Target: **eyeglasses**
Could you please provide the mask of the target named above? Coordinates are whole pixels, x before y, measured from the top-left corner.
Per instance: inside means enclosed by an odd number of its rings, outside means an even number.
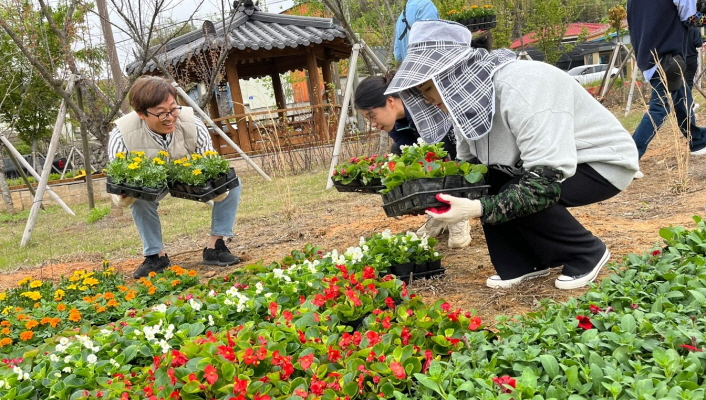
[[[175,118],[180,114],[182,107],[178,106],[167,112],[161,112],[156,114],[150,112],[146,110],[145,111],[147,114],[152,115],[156,117],[161,121],[165,121],[168,117],[170,115]]]

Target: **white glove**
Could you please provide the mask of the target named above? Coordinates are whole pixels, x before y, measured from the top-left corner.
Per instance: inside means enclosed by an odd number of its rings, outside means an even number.
[[[230,191],[226,191],[226,192],[220,195],[219,195],[212,199],[215,202],[219,202],[223,200],[228,196],[229,192]]]
[[[127,207],[133,204],[136,199],[137,198],[124,196],[123,195],[111,194],[111,198],[114,204],[120,207]]]
[[[428,208],[425,213],[436,220],[442,222],[449,224],[454,224],[472,218],[479,218],[482,214],[482,205],[480,200],[474,200],[456,197],[445,194],[437,194],[435,199],[449,205],[437,208]]]

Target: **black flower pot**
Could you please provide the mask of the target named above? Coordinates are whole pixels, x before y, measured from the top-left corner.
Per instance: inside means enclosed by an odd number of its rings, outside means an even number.
[[[429,261],[427,264],[427,271],[436,271],[441,269],[441,260],[439,259],[440,260]]]
[[[464,186],[464,182],[467,182],[464,176],[460,175],[456,175],[452,176],[446,176],[444,179],[444,188],[459,188]]]
[[[444,178],[422,178],[406,181],[402,185],[402,191],[405,196],[415,194],[421,192],[426,192],[439,190],[444,188]]]
[[[416,264],[415,262],[414,267],[414,272],[415,274],[424,273],[428,271],[428,264],[427,262],[423,262],[423,263]]]
[[[399,276],[409,276],[412,272],[413,274],[415,266],[413,263],[409,262],[409,263],[394,265],[391,267],[391,271],[394,275]]]

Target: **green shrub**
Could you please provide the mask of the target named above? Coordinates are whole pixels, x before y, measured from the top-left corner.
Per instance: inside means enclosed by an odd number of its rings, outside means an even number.
[[[91,210],[90,213],[87,218],[87,222],[89,223],[93,223],[100,220],[107,215],[110,211],[110,206],[105,206],[101,207],[96,207]]]

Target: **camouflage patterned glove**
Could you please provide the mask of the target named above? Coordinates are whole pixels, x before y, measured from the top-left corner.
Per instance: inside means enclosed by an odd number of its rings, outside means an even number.
[[[456,197],[444,194],[437,194],[435,199],[449,205],[438,208],[430,208],[426,210],[426,214],[439,221],[449,224],[454,224],[472,218],[477,218],[481,216],[483,211],[481,203],[479,200],[471,200],[469,199]]]

